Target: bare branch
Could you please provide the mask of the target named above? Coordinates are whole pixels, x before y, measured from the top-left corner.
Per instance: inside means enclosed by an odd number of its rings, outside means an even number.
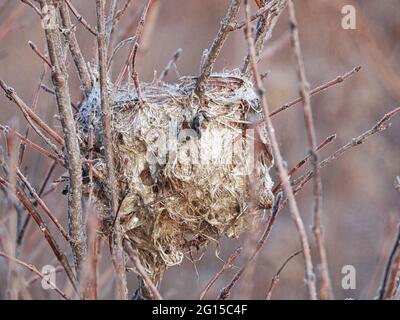
[[[99,73],[100,77],[100,90],[101,100],[102,120],[104,140],[105,159],[108,173],[107,180],[107,185],[109,197],[110,209],[110,216],[113,217],[116,215],[118,208],[118,195],[115,187],[117,183],[115,175],[114,156],[111,129],[111,107],[109,102],[107,82],[107,52],[106,47],[105,12],[105,0],[97,0],[96,3],[98,36],[97,35],[98,45]],[[128,294],[127,289],[125,270],[125,266],[122,245],[122,235],[119,229],[119,220],[117,219],[114,232],[111,236],[113,237],[113,259],[117,275],[117,294],[120,299],[127,299]]]
[[[203,300],[203,299],[212,286],[213,286],[218,279],[223,273],[233,267],[233,263],[240,254],[243,248],[239,247],[229,256],[229,257],[220,270],[213,276],[204,289],[201,294],[199,298],[199,300]]]
[[[200,98],[205,91],[206,87],[207,80],[211,74],[213,67],[218,56],[227,38],[229,33],[234,30],[235,26],[235,21],[239,11],[241,0],[232,0],[231,4],[225,17],[221,23],[220,28],[210,48],[207,53],[207,56],[202,66],[202,69],[195,86],[194,93]]]
[[[341,83],[362,69],[361,68],[360,66],[354,68],[350,71],[334,79],[315,88],[310,91],[310,95],[312,96],[323,91],[324,91],[333,86]],[[270,117],[272,117],[281,112],[303,101],[302,97],[300,97],[278,108],[272,112],[270,113]]]
[[[224,300],[229,298],[231,291],[239,280],[243,274],[260,252],[262,247],[268,239],[280,208],[280,203],[282,199],[282,193],[279,193],[276,197],[274,205],[271,211],[271,214],[267,223],[267,225],[253,252],[249,258],[234,276],[228,285],[224,287],[221,291],[219,295],[218,300]],[[244,1],[247,2],[247,0]]]
[[[292,46],[296,56],[298,77],[300,84],[300,95],[303,101],[304,117],[311,163],[313,167],[314,175],[313,202],[313,230],[320,262],[319,268],[321,285],[320,286],[320,297],[324,300],[333,299],[333,292],[329,272],[326,249],[323,235],[322,220],[322,180],[318,164],[319,158],[317,147],[317,139],[311,105],[309,85],[306,77],[306,73],[301,48],[298,27],[293,0],[289,0],[288,5],[289,11]]]
[[[140,275],[144,281],[146,285],[153,297],[157,300],[162,300],[162,297],[157,288],[149,276],[141,263],[139,258],[129,242],[125,240],[123,243],[125,251],[126,251],[129,257],[132,261],[134,264],[136,270]]]
[[[53,283],[50,281],[48,281],[46,276],[41,273],[34,265],[28,264],[14,257],[10,256],[5,253],[0,251],[0,256],[17,263],[25,267],[34,273],[40,278],[44,280],[47,280],[47,283],[51,287],[66,300],[67,300],[71,299],[61,290]]]
[[[249,20],[250,10],[247,0],[246,0],[246,17],[247,21],[246,28],[246,38],[249,50],[250,63],[253,75],[255,88],[258,95],[259,99],[267,125],[267,129],[271,143],[272,149],[274,154],[279,176],[289,202],[289,208],[293,219],[297,228],[303,251],[305,262],[305,279],[310,299],[314,300],[317,298],[316,293],[315,278],[308,238],[297,204],[289,179],[286,167],[285,167],[273,126],[270,116],[267,102],[260,75],[258,71],[256,57],[256,50],[251,33],[251,29]]]
[[[68,76],[65,64],[62,58],[62,50],[59,28],[45,28],[45,32],[50,59],[53,66],[52,71],[52,79],[56,94],[56,98],[61,122],[63,129],[66,151],[66,157],[69,175],[68,217],[70,235],[72,239],[72,249],[74,254],[76,270],[79,278],[80,271],[87,252],[87,243],[85,226],[83,222],[82,203],[82,171],[79,141],[77,135],[75,123],[71,106],[71,102],[67,78]],[[47,5],[55,6],[54,0],[40,0],[40,4],[42,9]]]
[[[269,9],[265,11],[264,15],[261,15],[257,21],[257,25],[254,37],[252,37],[254,42],[255,52],[254,51],[256,62],[260,54],[263,49],[264,43],[267,39],[271,37],[274,27],[277,22],[280,15],[286,7],[287,0],[271,0]],[[248,75],[252,71],[250,59],[251,59],[249,51],[246,57],[241,68],[242,73]],[[265,6],[266,1],[265,0],[261,0]]]
[[[36,210],[30,200],[25,196],[21,190],[17,189],[15,194],[19,200],[25,208],[30,216],[32,217],[42,233],[56,257],[60,263],[64,268],[68,277],[77,293],[79,287],[75,276],[69,263],[67,258],[60,248],[54,237],[40,215]],[[7,181],[0,177],[0,182],[3,186],[8,188],[9,186]]]
[[[73,59],[76,67],[78,71],[79,77],[83,88],[86,94],[91,93],[92,85],[86,63],[84,59],[78,42],[75,35],[75,28],[72,24],[69,12],[68,6],[65,0],[59,2],[60,14],[63,29],[62,32],[65,37],[67,42]]]
[[[308,153],[305,158],[304,158],[299,162],[288,172],[288,176],[291,177],[301,168],[302,168],[305,163],[310,159],[310,154]],[[336,139],[336,134],[333,134],[325,139],[317,148],[318,151],[322,149]],[[274,188],[273,191],[274,195],[275,194],[281,189],[282,183],[280,182],[278,182]]]
[[[51,64],[48,60],[38,49],[36,45],[31,41],[28,41],[28,43],[31,48],[43,62],[47,64],[50,68],[51,70],[52,66]]]
[[[167,76],[171,68],[177,61],[182,53],[182,49],[180,48],[178,48],[174,53],[166,66],[161,73],[159,79],[157,80],[161,81]]]
[[[388,260],[386,264],[384,275],[382,281],[378,294],[378,299],[382,300],[383,299],[388,299],[392,298],[395,290],[394,289],[392,284],[391,287],[393,288],[388,288],[388,291],[387,289],[390,276],[390,272],[396,259],[396,253],[399,251],[400,247],[400,224],[398,227],[398,231],[390,254]],[[395,282],[396,282],[397,278],[397,274],[399,270],[395,267],[395,271],[392,277],[392,282]],[[398,253],[399,258],[400,257],[400,253]],[[394,281],[393,280],[394,277]]]
[[[302,250],[300,250],[298,251],[287,258],[278,270],[275,276],[272,278],[271,283],[269,289],[267,293],[266,300],[270,300],[272,296],[272,293],[275,287],[279,281],[280,279],[280,275],[281,273],[289,262],[295,257],[302,253]]]
[[[77,19],[87,30],[95,36],[97,36],[97,31],[92,27],[90,25],[76,9],[72,4],[70,0],[65,0],[65,1],[73,14]]]

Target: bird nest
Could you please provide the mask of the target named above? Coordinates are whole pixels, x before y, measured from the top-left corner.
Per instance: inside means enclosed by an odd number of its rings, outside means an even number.
[[[217,241],[222,236],[237,238],[243,230],[250,225],[259,210],[271,207],[273,200],[272,188],[273,183],[269,175],[269,169],[272,164],[265,127],[252,125],[261,118],[258,99],[251,82],[238,73],[231,72],[220,74],[213,74],[208,80],[206,89],[200,101],[193,93],[196,82],[196,77],[182,77],[177,83],[169,84],[159,81],[141,84],[139,99],[134,87],[126,86],[118,88],[109,83],[109,96],[112,109],[112,134],[117,180],[115,188],[120,199],[118,218],[125,237],[136,249],[143,265],[154,281],[159,281],[167,268],[181,263],[185,255],[204,248],[212,241]],[[103,150],[99,87],[95,87],[81,107],[78,116],[78,131],[82,141],[82,155],[88,158],[91,147],[89,141],[93,140],[93,166],[100,175],[107,176]],[[95,175],[93,179],[93,194],[103,219],[107,220],[108,204],[104,180]]]

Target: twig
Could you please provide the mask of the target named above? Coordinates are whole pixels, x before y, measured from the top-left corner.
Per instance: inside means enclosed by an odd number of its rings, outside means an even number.
[[[56,155],[51,154],[51,153],[39,146],[37,144],[26,138],[21,134],[13,129],[2,125],[0,125],[0,130],[7,132],[8,131],[12,132],[26,145],[28,145],[46,157],[56,161],[62,166],[65,166],[65,162]]]
[[[57,164],[57,161],[53,161],[52,165],[50,166],[46,175],[43,181],[38,194],[39,197],[43,197],[42,196],[49,180]],[[17,240],[17,246],[21,246],[24,235],[29,223],[31,216],[28,214],[25,219],[18,233]]]
[[[226,40],[229,33],[234,30],[235,26],[235,20],[238,14],[240,6],[241,0],[232,0],[231,4],[225,17],[221,23],[220,28],[208,52],[199,77],[198,78],[195,87],[194,92],[200,99],[206,89],[207,80],[211,74],[213,67],[222,47]]]
[[[162,297],[157,288],[149,276],[141,263],[139,258],[129,242],[129,241],[125,240],[123,243],[125,251],[126,251],[129,257],[132,261],[134,264],[136,270],[145,282],[145,283],[147,287],[150,291],[153,296],[156,300],[162,300]]]
[[[125,74],[128,69],[129,64],[134,65],[138,48],[140,43],[143,32],[144,26],[149,8],[152,0],[148,0],[144,8],[134,36],[135,42],[132,47],[129,54],[125,64],[123,68],[117,78],[116,82],[116,86],[119,86]]]
[[[396,254],[400,247],[400,224],[399,224],[397,233],[391,252],[385,268],[385,270],[381,285],[378,294],[378,299],[380,300],[385,299],[383,298],[388,299],[392,297],[394,290],[389,288],[390,289],[386,291],[388,280],[389,282],[390,272],[391,270],[394,262],[396,258]],[[398,271],[397,269],[394,275],[393,276],[395,282],[396,280]]]
[[[64,1],[60,1],[59,4],[60,14],[63,30],[62,32],[68,44],[73,60],[78,71],[79,77],[83,88],[86,94],[88,94],[91,92],[92,86],[91,80],[87,66],[82,54],[79,44],[75,35],[74,25],[73,27],[71,20],[67,3]]]
[[[271,1],[269,2],[267,4],[267,2],[252,15],[251,14],[249,21],[250,19],[250,23],[258,18],[263,16],[270,10],[274,3],[275,2]],[[238,23],[237,23],[234,29],[235,30],[241,29],[242,28],[246,26],[246,21],[245,19]]]
[[[400,113],[400,106],[390,112],[384,115],[382,119],[377,122],[373,127],[365,132],[359,136],[353,139],[326,158],[319,163],[319,168],[322,168],[326,166],[331,162],[339,158],[348,151],[354,147],[358,146],[365,142],[366,139],[375,134],[384,131],[390,127],[390,123],[388,123],[394,116]],[[312,178],[313,174],[313,170],[310,170],[300,177],[291,183],[295,186],[294,188],[294,193],[296,194],[301,191],[304,185]],[[282,202],[282,206],[286,205],[287,200]]]
[[[52,89],[43,84],[41,84],[40,88],[44,91],[50,94],[55,95],[56,95],[55,91]],[[71,101],[71,106],[73,107],[74,111],[79,111],[79,109],[76,104]]]
[[[307,136],[310,158],[314,173],[313,202],[313,224],[312,228],[316,242],[320,265],[319,264],[320,280],[320,297],[324,300],[332,300],[334,297],[330,277],[322,225],[322,180],[318,164],[319,160],[319,156],[317,148],[317,139],[310,98],[309,85],[306,77],[306,73],[301,49],[299,33],[293,0],[289,0],[288,4],[290,21],[290,26],[292,42],[292,46],[296,57],[298,78],[300,82],[300,92],[303,102],[304,118]]]
[[[128,38],[123,40],[118,43],[115,47],[109,58],[108,57],[107,70],[109,71],[111,67],[112,62],[117,52],[126,45],[133,41],[135,41],[135,37],[130,37]]]
[[[19,107],[21,111],[31,119],[47,133],[51,137],[60,144],[62,145],[64,144],[64,140],[40,118],[22,101],[13,88],[7,86],[7,84],[2,80],[0,80],[0,85],[5,93],[7,98],[15,103]]]
[[[37,193],[36,191],[29,182],[27,178],[23,175],[21,171],[17,167],[16,171],[17,175],[29,191],[29,192],[33,197],[46,214],[55,225],[60,232],[67,241],[70,242],[71,240],[69,236],[57,219],[44,202]]]
[[[27,0],[21,0],[22,3],[24,3],[33,9],[37,15],[41,18],[42,18],[42,13],[39,9],[39,8],[34,5],[31,1]]]
[[[79,14],[79,13],[75,8],[70,1],[71,0],[64,0],[67,4],[71,11],[80,23],[91,33],[95,36],[97,36],[97,33],[83,17],[83,16]]]
[[[261,15],[257,21],[257,26],[254,37],[252,37],[254,42],[254,55],[256,62],[263,48],[264,43],[267,39],[271,37],[272,32],[279,17],[285,8],[288,0],[270,0],[271,8],[264,13],[264,15]],[[252,70],[250,59],[251,59],[249,51],[246,57],[241,68],[242,73],[248,75]],[[261,0],[260,3],[263,2],[264,6],[266,2],[265,0]]]
[[[121,9],[117,11],[113,19],[113,25],[115,26],[119,21],[125,13],[126,11],[129,7],[132,1],[133,0],[127,0],[124,5]]]
[[[60,263],[64,268],[69,279],[75,290],[78,292],[78,283],[66,256],[61,250],[58,244],[49,229],[40,215],[36,210],[28,198],[18,189],[16,191],[16,195],[19,200],[28,212],[32,217],[47,241],[56,257]],[[8,183],[4,179],[0,177],[0,182],[4,187],[8,187]]]
[[[34,273],[39,277],[44,280],[46,280],[48,285],[50,286],[59,294],[66,300],[67,300],[71,299],[61,290],[53,283],[47,279],[47,277],[40,272],[34,265],[28,264],[14,257],[10,256],[5,253],[0,251],[0,256],[1,256],[16,263],[25,267]]]
[[[31,48],[41,60],[45,63],[52,69],[52,66],[48,59],[39,51],[37,47],[32,41],[28,41],[28,43]]]
[[[107,54],[106,47],[105,12],[105,0],[96,0],[97,23],[98,35],[98,50],[101,102],[102,118],[105,152],[105,159],[108,173],[106,182],[108,191],[110,206],[110,216],[115,217],[118,206],[118,195],[115,187],[117,183],[115,175],[114,158],[113,146],[111,130],[111,108],[109,102],[107,82]],[[117,221],[114,233],[112,234],[113,240],[113,248],[112,252],[115,269],[117,276],[117,284],[116,288],[119,299],[127,299],[128,293],[127,288],[124,259],[122,245],[122,235],[119,229],[119,221]]]
[[[246,17],[247,21],[246,28],[246,38],[249,50],[250,62],[253,75],[255,88],[266,120],[267,128],[277,167],[280,179],[289,202],[289,208],[293,219],[296,225],[301,243],[303,251],[305,263],[305,279],[310,299],[315,300],[316,298],[315,276],[314,274],[308,238],[297,204],[289,179],[286,167],[285,167],[273,126],[269,113],[268,106],[260,75],[258,71],[256,59],[256,51],[253,39],[251,33],[250,22],[248,21],[250,13],[250,9],[247,0],[246,0]]]
[[[52,73],[52,81],[55,89],[57,102],[61,123],[63,130],[66,149],[66,157],[69,176],[68,216],[70,237],[72,238],[72,246],[78,278],[80,273],[81,268],[86,257],[87,247],[87,240],[85,226],[83,222],[82,203],[82,171],[80,149],[75,123],[71,106],[71,102],[67,77],[67,71],[62,56],[61,36],[58,28],[45,28],[45,32],[50,60],[53,66]],[[40,4],[42,9],[49,4],[55,6],[54,0],[40,0]]]
[[[324,91],[333,86],[341,83],[362,69],[359,65],[350,71],[346,73],[343,75],[339,76],[334,79],[315,88],[310,91],[310,95],[312,96],[323,91]],[[303,97],[300,97],[278,108],[272,112],[270,113],[270,117],[272,117],[281,112],[303,101]]]
[[[291,177],[310,159],[310,154],[307,154],[305,158],[304,158],[299,162],[288,172],[288,176]],[[333,134],[325,139],[317,148],[318,152],[319,151],[329,144],[335,139],[336,139],[336,134]],[[274,187],[273,192],[275,194],[281,189],[282,183],[280,182]]]
[[[213,286],[220,276],[226,271],[230,269],[233,265],[233,263],[240,254],[243,248],[239,247],[229,256],[229,257],[222,267],[210,280],[206,286],[203,290],[199,298],[199,300],[203,300],[203,299],[212,286]]]
[[[177,61],[179,59],[182,52],[182,48],[178,48],[174,53],[166,66],[161,73],[158,80],[161,81],[167,76],[171,68]]]
[[[217,299],[219,300],[223,300],[227,299],[230,295],[230,293],[245,271],[254,260],[269,237],[273,225],[276,219],[280,207],[280,203],[282,199],[282,193],[279,193],[276,197],[267,225],[253,252],[248,259],[244,264],[234,276],[228,285],[223,288],[220,293]],[[247,2],[247,0],[244,1]]]
[[[281,273],[289,262],[295,257],[302,253],[302,250],[300,250],[288,257],[278,270],[275,276],[272,278],[271,283],[269,289],[267,293],[266,300],[270,300],[272,296],[272,293],[275,287],[279,281],[280,279],[280,275]]]

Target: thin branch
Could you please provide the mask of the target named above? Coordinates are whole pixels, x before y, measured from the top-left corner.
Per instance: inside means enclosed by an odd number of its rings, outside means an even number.
[[[78,292],[78,283],[66,256],[61,250],[58,244],[49,229],[40,215],[36,210],[30,200],[25,196],[21,190],[17,189],[16,191],[16,195],[19,200],[34,220],[37,225],[44,236],[50,247],[60,263],[64,268],[69,279],[75,290]],[[8,188],[8,185],[7,181],[0,177],[0,182],[3,186]]]
[[[392,295],[394,290],[390,290],[390,288],[386,291],[388,284],[387,286],[390,276],[390,272],[392,268],[394,262],[396,258],[396,254],[400,248],[400,223],[399,225],[397,234],[390,254],[386,265],[384,274],[380,288],[378,294],[378,298],[379,300],[391,298]],[[397,278],[397,271],[395,274],[395,278]]]
[[[223,288],[220,293],[217,299],[222,301],[230,297],[231,291],[240,279],[243,274],[260,252],[262,247],[268,239],[280,208],[280,203],[282,199],[282,193],[279,193],[276,197],[267,225],[253,252],[248,259],[244,264],[234,276],[228,285]]]
[[[157,300],[161,300],[163,299],[156,286],[151,279],[141,263],[139,258],[137,254],[134,250],[129,242],[125,240],[123,243],[125,251],[126,251],[129,257],[132,261],[134,264],[136,270],[142,278],[144,280],[145,284],[154,298]]]
[[[92,27],[90,25],[83,17],[75,8],[72,4],[70,0],[65,0],[65,1],[73,14],[82,25],[91,33],[95,36],[97,36],[97,31]]]
[[[310,299],[314,300],[317,298],[316,293],[315,278],[309,243],[305,227],[299,211],[289,179],[286,167],[285,167],[273,125],[270,116],[267,102],[260,75],[258,71],[256,57],[256,51],[251,32],[250,22],[248,21],[250,13],[250,9],[247,0],[246,0],[246,17],[247,21],[246,28],[246,38],[249,50],[250,62],[254,80],[254,84],[263,112],[266,122],[268,132],[280,179],[289,202],[289,208],[293,219],[297,228],[303,251],[305,263],[305,279]]]
[[[17,94],[14,89],[10,87],[2,80],[0,80],[0,85],[5,93],[7,98],[15,103],[20,109],[23,113],[27,115],[51,137],[60,144],[62,145],[64,144],[64,140],[52,129],[41,119],[29,108]]]
[[[96,0],[97,24],[98,34],[97,38],[98,42],[98,55],[99,65],[100,87],[102,118],[104,141],[105,159],[108,173],[106,182],[107,186],[110,206],[110,216],[114,217],[118,209],[118,196],[116,187],[117,183],[115,173],[113,145],[111,129],[111,107],[109,102],[107,82],[107,52],[106,48],[105,11],[105,0]],[[119,220],[116,223],[114,234],[110,235],[113,237],[113,248],[112,252],[115,269],[117,276],[117,284],[116,288],[119,299],[127,299],[128,293],[127,288],[124,259],[122,245],[122,234],[120,233]]]
[[[43,194],[49,180],[52,174],[56,167],[57,163],[57,161],[53,161],[52,165],[49,168],[47,173],[46,174],[39,191],[38,196],[42,197]],[[21,246],[25,233],[26,230],[28,226],[31,216],[28,214],[25,219],[18,233],[17,240],[17,246]]]
[[[67,3],[64,0],[59,2],[60,15],[63,29],[62,32],[67,42],[73,59],[76,67],[78,71],[79,77],[83,88],[86,94],[89,94],[91,92],[92,86],[90,75],[85,61],[82,54],[79,44],[75,35],[75,28],[72,24]]]
[[[52,89],[43,84],[42,85],[41,83],[40,88],[47,93],[54,95],[56,95],[55,91]],[[75,112],[79,111],[79,109],[76,104],[71,101],[71,105]]]
[[[195,86],[194,93],[199,97],[201,97],[206,89],[207,81],[213,69],[216,60],[227,38],[229,33],[234,30],[235,26],[235,21],[239,11],[241,0],[232,0],[231,4],[225,17],[221,23],[220,28],[207,54],[206,60],[202,66],[202,69]]]
[[[222,267],[221,268],[210,280],[206,286],[203,290],[199,298],[199,300],[203,300],[205,296],[210,289],[225,271],[226,271],[233,267],[233,263],[240,254],[243,248],[239,247],[229,256],[229,257]]]
[[[31,48],[40,59],[50,67],[51,70],[52,68],[52,66],[48,59],[39,51],[37,47],[32,41],[28,41],[28,43]]]
[[[279,281],[280,279],[280,275],[281,273],[289,262],[295,257],[302,253],[302,250],[300,250],[298,251],[287,258],[278,270],[275,276],[272,278],[271,283],[269,289],[267,293],[266,300],[270,300],[272,296],[272,293],[275,287]]]
[[[301,168],[303,167],[303,165],[307,163],[307,162],[310,158],[310,154],[307,154],[305,158],[304,158],[299,162],[288,172],[288,176],[291,177]],[[322,149],[336,139],[336,134],[333,134],[325,139],[317,148],[318,151],[322,150]],[[275,194],[281,189],[282,183],[280,182],[274,187],[273,192]]]
[[[60,232],[66,240],[66,241],[70,242],[71,240],[69,236],[57,219],[44,202],[37,193],[36,191],[29,182],[27,178],[23,175],[21,171],[17,167],[16,173],[19,178],[29,191],[29,192],[33,197],[46,214],[55,225]]]
[[[271,0],[269,9],[265,11],[264,15],[260,16],[257,21],[257,25],[253,39],[254,50],[254,54],[256,62],[264,46],[264,42],[271,37],[274,28],[277,22],[280,15],[286,7],[287,0]],[[252,71],[251,62],[251,56],[249,51],[246,57],[241,68],[242,73],[248,75]],[[260,0],[265,6],[267,0]]]
[[[316,243],[320,264],[318,269],[320,273],[320,297],[324,300],[332,300],[334,297],[329,272],[325,243],[323,234],[322,219],[322,180],[318,164],[319,160],[319,156],[317,148],[317,140],[314,120],[311,105],[309,85],[307,80],[304,62],[301,47],[297,20],[293,0],[289,0],[288,4],[289,12],[292,46],[296,57],[298,78],[300,82],[300,95],[303,101],[304,118],[307,136],[310,158],[314,173],[313,202],[313,231]]]
[[[323,160],[319,164],[319,168],[323,168],[333,161],[338,159],[342,156],[348,151],[354,147],[358,146],[365,142],[366,139],[375,134],[383,131],[389,128],[391,124],[387,123],[396,115],[400,113],[400,107],[397,107],[390,112],[384,115],[382,119],[377,122],[373,127],[365,132],[359,136],[351,140],[346,144],[337,150],[332,154]],[[313,170],[310,170],[300,177],[291,183],[294,187],[294,193],[296,194],[301,191],[304,186],[313,176]],[[286,205],[287,200],[282,202],[282,206]]]
[[[20,133],[16,131],[12,128],[10,128],[6,126],[0,125],[0,130],[1,130],[5,132],[9,131],[14,133],[24,144],[29,146],[36,150],[44,156],[56,161],[62,166],[65,166],[65,162],[56,155],[54,155],[49,152],[30,140],[26,138]]]
[[[168,74],[171,68],[177,61],[182,53],[182,49],[180,48],[178,48],[174,53],[166,66],[161,73],[158,79],[158,81],[162,81]]]
[[[59,294],[66,300],[67,300],[71,299],[61,290],[53,283],[47,279],[47,277],[40,272],[34,265],[28,264],[14,257],[10,256],[5,253],[0,251],[0,256],[1,256],[7,259],[25,267],[34,273],[40,278],[43,280],[46,280],[47,284]]]
[[[85,226],[83,222],[82,201],[82,171],[80,149],[71,103],[68,81],[68,75],[65,64],[62,58],[62,49],[60,32],[58,28],[45,28],[45,32],[50,60],[53,66],[52,73],[52,79],[56,94],[56,99],[58,107],[61,123],[63,130],[66,149],[66,157],[69,175],[68,215],[69,227],[70,235],[72,239],[72,249],[74,256],[77,273],[79,278],[81,268],[85,259],[87,250],[87,240]],[[54,0],[40,0],[40,4],[42,9],[49,4],[55,7]]]
[[[22,3],[24,3],[33,9],[37,15],[41,18],[42,18],[42,13],[38,7],[34,5],[31,1],[27,0],[21,0]]]
[[[339,76],[334,79],[315,88],[310,91],[310,95],[312,96],[323,91],[324,91],[333,86],[339,84],[343,82],[350,77],[361,70],[361,66],[357,66],[350,71],[346,73],[343,75]],[[303,101],[303,100],[302,96],[278,108],[277,109],[270,113],[270,117],[272,117],[281,112],[287,109],[292,107],[297,104]]]
[[[134,36],[135,42],[131,49],[125,64],[123,68],[117,78],[115,84],[116,88],[118,88],[130,66],[132,67],[132,76],[136,71],[136,65],[135,65],[137,53],[140,45],[146,20],[147,14],[149,10],[152,0],[148,0],[144,8]],[[140,88],[135,82],[135,86],[138,94],[138,99],[140,95]],[[141,102],[140,98],[139,100],[140,104]]]

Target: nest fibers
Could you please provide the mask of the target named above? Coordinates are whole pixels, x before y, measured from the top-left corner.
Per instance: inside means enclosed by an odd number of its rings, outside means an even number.
[[[237,73],[214,74],[209,78],[206,90],[201,102],[193,94],[196,77],[182,77],[175,85],[157,81],[141,85],[142,102],[138,99],[135,88],[128,86],[118,89],[109,83],[109,94],[112,107],[112,130],[118,183],[115,187],[121,200],[118,216],[125,236],[138,251],[142,263],[154,281],[159,281],[167,268],[180,263],[185,255],[195,249],[204,248],[211,241],[217,241],[221,236],[236,237],[250,224],[258,209],[271,207],[273,200],[272,188],[273,183],[269,175],[269,168],[272,163],[267,136],[264,129],[258,129],[254,132],[252,124],[260,118],[259,104],[251,82]],[[95,169],[106,177],[106,168],[102,151],[99,89],[97,85],[81,107],[78,118],[78,128],[83,144],[82,153],[88,158],[89,132],[94,132]],[[105,218],[108,206],[104,181],[94,177],[94,193],[99,210]]]

